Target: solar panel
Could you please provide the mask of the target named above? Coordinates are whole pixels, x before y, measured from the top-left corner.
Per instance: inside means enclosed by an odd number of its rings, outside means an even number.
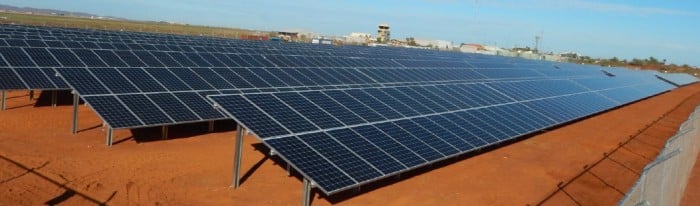
[[[9,68],[0,68],[0,79],[2,79],[2,81],[0,81],[0,89],[3,90],[22,89],[26,88],[26,87],[21,78],[15,73],[13,69]]]
[[[209,96],[224,112],[254,133],[308,178],[317,183],[325,193],[330,194],[419,166],[509,140],[559,124],[574,120],[643,98],[657,93],[641,92],[636,95],[617,95],[624,88],[633,88],[634,84],[623,80],[616,82],[627,87],[594,90],[567,79],[515,80],[486,83],[449,83],[445,84],[313,91],[303,92],[278,92],[270,94],[246,94]],[[332,168],[321,168],[307,167],[305,162],[315,162]],[[369,161],[376,157],[359,155],[372,153],[385,161]],[[362,165],[362,170],[345,164]],[[300,157],[300,147],[308,154]],[[338,153],[330,153],[328,148],[333,148]],[[342,180],[335,182],[329,179]]]
[[[697,82],[700,81],[695,77],[688,74],[676,73],[660,73],[656,75],[656,76],[661,79],[669,82],[673,84],[678,86],[682,86]]]

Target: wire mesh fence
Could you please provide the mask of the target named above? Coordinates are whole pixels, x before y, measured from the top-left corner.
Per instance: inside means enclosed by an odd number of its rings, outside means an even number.
[[[617,205],[630,206],[665,205],[678,205],[683,195],[686,184],[689,178],[690,173],[695,163],[700,146],[700,105],[680,127],[677,133],[667,141],[663,149],[654,161],[646,166],[643,170],[639,179],[625,196]]]

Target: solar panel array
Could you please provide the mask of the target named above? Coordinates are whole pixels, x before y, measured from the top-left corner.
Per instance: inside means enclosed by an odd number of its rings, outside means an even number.
[[[681,75],[665,76],[656,73],[470,54],[396,48],[342,47],[141,33],[3,25],[0,29],[0,89],[40,88],[45,89],[74,89],[110,127],[117,129],[175,124],[233,118],[254,134],[324,192],[331,194],[454,156],[466,153],[607,110],[673,89],[673,85],[660,80],[661,77],[681,85],[698,81]],[[214,109],[211,99],[221,110]]]
[[[637,100],[672,89],[671,85],[652,79],[645,81],[635,78],[611,80],[607,77],[596,78],[517,80],[474,83],[457,83],[365,88],[227,95],[209,96],[230,116],[254,133],[306,176],[318,184],[325,193],[331,194],[440,160],[473,151],[610,109]]]
[[[521,79],[544,78],[551,76],[600,76],[599,72],[570,65],[560,70],[569,72],[551,72],[551,64],[531,61],[495,61],[493,57],[414,50],[401,50],[380,48],[348,47],[338,48],[300,44],[285,44],[210,38],[185,37],[169,35],[81,30],[37,27],[8,26],[2,27],[0,48],[14,52],[2,52],[3,60],[7,74],[36,72],[31,79],[28,75],[9,77],[7,82],[31,82],[45,86],[29,86],[29,89],[72,88],[113,128],[131,128],[226,119],[219,111],[212,109],[205,98],[205,95],[370,87],[450,82],[491,81],[498,79]],[[55,71],[60,72],[62,79],[54,76]],[[17,86],[2,89],[19,89],[23,87]]]
[[[695,77],[687,74],[677,73],[659,73],[655,75],[659,78],[672,83],[679,86],[682,86],[698,82],[698,79]]]

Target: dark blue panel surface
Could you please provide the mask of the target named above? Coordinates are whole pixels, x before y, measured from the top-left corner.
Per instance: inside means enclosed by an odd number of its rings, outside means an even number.
[[[165,66],[168,67],[180,67],[183,66],[179,63],[172,57],[166,52],[152,51],[149,52],[161,63]]]
[[[67,49],[54,49],[50,48],[49,50],[62,65],[66,67],[83,67],[85,66],[80,59],[79,60],[71,50]]]
[[[167,89],[170,91],[188,91],[193,90],[189,86],[176,76],[167,69],[165,68],[150,68],[144,70],[148,73],[159,82]]]
[[[369,125],[367,126],[363,126],[352,128],[352,130],[368,140],[399,161],[407,167],[413,167],[426,162],[426,160],[422,158],[415,153],[411,151],[386,134],[382,132],[373,126]]]
[[[324,112],[322,109],[315,105],[310,101],[306,99],[298,93],[279,93],[274,95],[300,113],[317,125],[323,129],[325,129],[344,126],[343,124],[337,120],[328,113]]]
[[[59,67],[62,65],[44,48],[26,48],[24,49],[39,67]]]
[[[82,97],[107,123],[110,127],[116,128],[133,127],[143,125],[140,120],[129,111],[116,97],[112,96],[85,96],[87,97]]]
[[[321,187],[327,191],[332,191],[354,185],[356,182],[345,174],[339,169],[327,161],[317,153],[295,137],[289,137],[269,140],[265,142],[277,150],[284,158],[288,160],[296,167],[307,175]]]
[[[299,133],[301,132],[318,130],[319,128],[310,122],[304,117],[298,114],[292,109],[286,105],[281,101],[270,94],[255,94],[251,95],[247,95],[246,98],[255,105],[294,133]]]
[[[87,95],[106,94],[111,93],[101,84],[99,80],[92,75],[87,69],[83,68],[58,68],[57,70],[60,74],[63,79],[70,83],[72,88],[78,91],[80,95]]]
[[[435,146],[435,148],[450,154],[454,153],[449,148],[441,144],[439,140],[440,140],[461,151],[468,151],[481,144],[476,144],[470,141],[469,140],[472,135],[463,131],[466,131],[459,126],[454,124],[441,124],[434,121],[443,120],[438,116],[431,116],[430,119],[426,117],[416,118],[409,121],[408,120],[396,122],[405,129],[411,128],[411,130],[416,135],[427,140],[426,141]],[[423,133],[429,132],[429,134],[425,134]],[[419,126],[415,128],[410,127]]]
[[[191,70],[201,78],[216,89],[220,90],[229,89],[234,89],[235,87],[219,75],[209,68],[195,68]]]
[[[138,51],[132,51],[134,55],[138,57],[138,59],[149,67],[163,67],[164,65],[154,56],[150,53],[147,51],[140,51],[136,50]]]
[[[329,134],[358,155],[359,155],[385,174],[389,174],[406,168],[404,165],[384,151],[374,143],[369,141],[350,129],[341,129],[337,130],[329,131]]]
[[[137,87],[143,92],[163,92],[167,91],[162,85],[151,76],[142,69],[140,68],[122,68],[118,70]]]
[[[107,67],[108,65],[103,62],[92,50],[82,49],[72,49],[72,50],[78,58],[82,60],[83,63],[90,67]]]
[[[27,88],[25,84],[22,82],[21,78],[14,73],[13,69],[9,68],[0,68],[0,79],[3,81],[0,81],[0,89],[4,90],[17,89],[23,89]]]
[[[176,122],[183,122],[201,120],[199,117],[184,104],[172,94],[166,93],[157,93],[155,94],[147,94],[146,96],[151,100]]]
[[[322,92],[348,109],[364,119],[369,122],[375,122],[379,121],[386,120],[386,118],[382,116],[375,111],[371,108],[363,104],[359,101],[355,99],[351,96],[347,94],[342,91],[336,90],[331,90]]]
[[[136,94],[132,95],[119,95],[118,98],[136,115],[142,120],[145,125],[151,125],[173,123],[173,121],[154,104],[144,95],[140,94]]]
[[[0,53],[4,58],[7,63],[11,66],[18,67],[33,67],[37,65],[32,61],[32,60],[21,48],[9,47],[0,47]]]
[[[445,156],[419,139],[415,137],[411,134],[404,130],[400,127],[391,122],[375,124],[376,127],[384,133],[388,135],[395,140],[420,156],[424,159],[428,161],[436,160]]]
[[[111,92],[116,94],[127,93],[139,93],[140,91],[134,86],[131,83],[128,79],[121,75],[121,74],[117,69],[111,68],[93,68],[89,69],[95,77],[101,81]]]
[[[289,132],[278,123],[268,116],[258,115],[262,112],[251,103],[241,96],[234,95],[232,96],[209,96],[212,100],[216,101],[219,105],[241,122],[245,122],[245,126],[249,129],[253,131],[261,138],[271,137],[281,135],[289,134]]]
[[[397,112],[389,106],[375,98],[370,95],[362,90],[356,89],[346,90],[346,93],[378,113],[388,119],[395,119],[403,117],[400,113]]]
[[[64,80],[60,77],[59,76],[54,68],[40,68],[49,79],[53,82],[56,87],[56,88],[60,88],[69,89],[70,88]]]
[[[27,85],[29,89],[49,89],[56,88],[49,79],[40,68],[34,68],[13,68],[16,72],[24,81]]]
[[[313,133],[311,134],[301,135],[297,137],[307,144],[311,148],[327,159],[331,163],[340,169],[358,182],[369,180],[383,175],[376,169],[359,156],[349,150],[341,144],[326,134],[324,133]]]
[[[189,68],[169,68],[169,72],[170,71],[174,74],[181,80],[187,84],[191,88],[194,90],[213,90],[214,88],[207,82],[201,78],[194,72]]]
[[[117,56],[122,60],[129,66],[132,67],[145,67],[149,66],[139,59],[135,54],[130,51],[114,51]]]
[[[178,98],[200,117],[203,119],[215,119],[222,118],[225,117],[210,105],[212,104],[201,95],[197,93],[191,92],[182,92],[173,94]]]
[[[361,118],[356,114],[349,110],[339,103],[330,98],[324,94],[320,92],[315,91],[313,92],[305,92],[299,93],[308,99],[328,113],[335,117],[346,125],[353,125],[367,122]]]

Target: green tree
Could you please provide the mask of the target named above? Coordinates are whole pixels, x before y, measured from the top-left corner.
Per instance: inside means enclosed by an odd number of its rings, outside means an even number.
[[[620,60],[616,57],[614,57],[609,60],[609,61],[613,63],[618,63],[619,61]]]
[[[651,64],[659,64],[659,61],[657,59],[652,56],[653,57],[649,57],[647,61],[646,59],[646,63]]]
[[[417,42],[416,44],[415,39],[414,37],[407,37],[406,39],[407,45],[412,46],[417,46]]]

